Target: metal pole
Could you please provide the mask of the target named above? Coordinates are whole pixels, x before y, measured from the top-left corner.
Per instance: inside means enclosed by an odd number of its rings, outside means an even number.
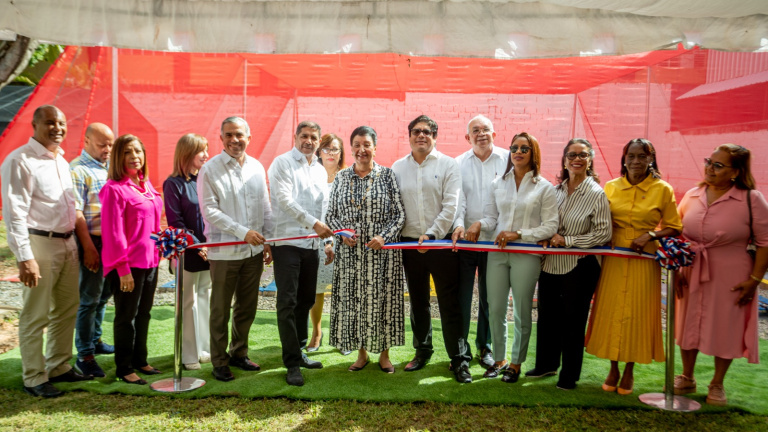
[[[150,387],[154,390],[162,392],[182,392],[196,389],[205,385],[205,381],[201,379],[188,377],[183,379],[182,374],[182,351],[183,329],[183,283],[184,253],[182,252],[177,256],[176,278],[175,315],[174,344],[174,374],[173,378],[164,379],[153,383]]]
[[[667,269],[666,312],[666,360],[665,383],[664,393],[648,393],[640,395],[639,400],[644,403],[664,410],[673,411],[690,412],[698,410],[702,407],[699,403],[683,396],[678,396],[674,395],[674,383],[675,365],[674,360],[675,346],[674,342],[675,324],[675,305],[674,282],[674,271]]]

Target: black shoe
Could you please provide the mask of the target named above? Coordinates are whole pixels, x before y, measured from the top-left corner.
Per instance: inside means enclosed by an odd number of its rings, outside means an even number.
[[[422,369],[428,362],[428,360],[418,356],[415,356],[406,366],[404,370],[407,372],[416,371]]]
[[[232,366],[237,367],[243,370],[248,371],[259,371],[261,366],[252,361],[246,356],[238,358],[230,357],[229,361],[229,365]]]
[[[563,390],[572,390],[576,388],[576,384],[575,382],[567,381],[559,381],[556,385],[557,388]]]
[[[365,368],[370,361],[371,360],[367,357],[363,365],[359,367],[354,366],[354,364],[349,367],[348,370],[348,371],[355,372],[360,371]]]
[[[142,385],[146,385],[148,382],[145,380],[141,378],[138,379],[133,381],[128,380],[126,377],[120,377],[120,380],[124,381],[126,383],[131,384]]]
[[[113,345],[108,344],[101,341],[99,341],[94,344],[95,352],[95,354],[99,355],[102,354],[114,354],[115,349]]]
[[[541,369],[535,368],[533,369],[525,372],[525,376],[527,377],[534,378],[542,377],[553,376],[557,374],[557,371],[545,371]]]
[[[83,375],[77,372],[72,368],[63,374],[53,377],[49,377],[49,381],[52,383],[65,382],[77,382],[84,381],[93,380],[93,376],[89,375]]]
[[[478,357],[480,365],[486,369],[490,369],[495,366],[495,362],[492,355],[492,351],[486,349],[482,349]]]
[[[222,366],[220,367],[214,367],[212,373],[215,379],[225,382],[231,381],[235,379],[229,367],[230,366]]]
[[[47,398],[54,398],[62,395],[64,393],[59,390],[52,384],[50,382],[46,382],[33,387],[28,387],[24,386],[25,392],[33,396]]]
[[[136,371],[142,374],[147,375],[156,375],[161,374],[163,373],[159,370],[155,368],[150,366],[149,369],[147,369],[137,368]]]
[[[91,355],[91,358],[76,361],[76,366],[79,371],[84,375],[89,375],[95,377],[106,377],[105,373],[99,365]]]
[[[297,366],[295,367],[288,368],[286,377],[286,381],[288,385],[297,386],[304,386],[304,379],[299,367]]]
[[[302,358],[300,364],[301,367],[309,369],[320,369],[324,367],[320,361],[311,360],[304,354],[302,354]]]
[[[506,383],[515,383],[519,380],[520,372],[515,370],[511,368],[508,368],[508,369],[504,371],[500,380]]]
[[[494,362],[494,366],[486,370],[487,371],[483,374],[483,378],[495,378],[499,376],[504,371],[508,369],[509,363],[507,363],[503,365],[496,365]]]
[[[467,365],[462,365],[455,369],[454,373],[457,382],[462,383],[472,383],[472,377],[470,373]]]

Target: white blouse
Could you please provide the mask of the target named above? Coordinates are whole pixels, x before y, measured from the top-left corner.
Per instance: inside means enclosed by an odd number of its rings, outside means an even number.
[[[556,194],[553,185],[541,176],[533,177],[533,171],[527,172],[521,181],[520,188],[516,186],[513,169],[506,176],[497,178],[491,183],[489,199],[484,208],[483,217],[480,221],[483,231],[494,231],[493,240],[502,231],[513,231],[522,230],[522,238],[515,242],[531,243],[550,238],[557,232],[559,220]]]

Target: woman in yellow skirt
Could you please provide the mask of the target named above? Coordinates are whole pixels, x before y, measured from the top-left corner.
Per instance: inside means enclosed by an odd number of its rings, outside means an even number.
[[[611,361],[610,371],[602,387],[606,391],[615,391],[623,395],[632,393],[634,381],[633,374],[634,363],[646,363],[665,360],[661,323],[661,300],[660,267],[654,260],[616,257],[605,257],[586,337],[586,352]],[[608,182],[604,189],[610,204],[613,228],[612,246],[652,253],[657,249],[656,238],[679,235],[682,228],[672,187],[662,180],[652,143],[645,139],[634,139],[624,147],[622,155],[621,177]],[[619,372],[619,362],[626,362],[623,374]]]

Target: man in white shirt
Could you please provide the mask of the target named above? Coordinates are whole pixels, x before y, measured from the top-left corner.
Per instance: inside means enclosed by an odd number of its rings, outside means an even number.
[[[462,191],[452,237],[454,247],[457,240],[464,240],[465,229],[482,218],[484,205],[488,202],[491,182],[497,177],[503,174],[509,159],[508,151],[494,146],[495,133],[491,120],[484,116],[478,115],[469,121],[465,138],[472,148],[456,158],[460,168],[462,180]],[[463,336],[467,345],[467,355],[472,357],[469,341],[469,330],[472,313],[472,301],[476,272],[477,278],[479,308],[475,343],[480,364],[487,369],[493,367],[494,361],[492,354],[491,335],[488,318],[488,308],[486,282],[487,252],[459,250],[459,298],[463,322]],[[481,241],[493,241],[491,233],[481,232]]]
[[[322,222],[327,204],[327,172],[315,154],[319,146],[321,134],[321,127],[313,122],[303,121],[297,126],[293,149],[275,158],[268,171],[270,182],[270,194],[276,223],[272,238],[302,237],[315,233],[322,239],[331,237],[334,233]],[[287,369],[286,381],[289,385],[302,386],[305,382],[299,367],[315,369],[322,368],[322,362],[310,360],[301,350],[306,346],[308,333],[307,326],[309,312],[314,304],[318,266],[319,262],[317,250],[321,240],[315,238],[277,242],[273,246],[275,283],[277,288],[276,303],[278,327],[281,341],[283,362]]]
[[[449,235],[456,215],[461,187],[461,177],[457,161],[435,150],[438,126],[435,121],[422,114],[408,125],[411,153],[394,163],[392,167],[400,189],[406,215],[405,225],[401,233],[402,242],[442,239]],[[430,275],[434,281],[440,312],[444,341],[457,382],[466,383],[473,381],[467,365],[471,357],[466,354],[466,345],[462,335],[463,324],[459,302],[458,269],[459,263],[457,254],[449,250],[405,250],[403,252],[403,263],[411,305],[411,322],[415,355],[405,368],[406,372],[419,370],[429,361],[433,353],[430,305]]]
[[[41,397],[56,397],[62,394],[52,383],[90,380],[94,377],[80,375],[68,364],[71,357],[76,314],[79,301],[78,282],[79,263],[74,235],[76,215],[72,179],[60,145],[66,137],[67,128],[66,117],[57,107],[48,105],[35,109],[32,123],[34,134],[27,143],[10,153],[1,165],[3,216],[7,230],[8,245],[18,261],[20,281],[26,286],[23,290],[23,307],[19,317],[19,341],[23,372],[24,390],[31,395]],[[43,333],[47,326],[46,352],[43,356]]]
[[[234,377],[229,366],[234,366],[246,371],[258,371],[261,367],[248,358],[248,334],[256,314],[261,276],[264,264],[269,264],[272,259],[270,246],[264,243],[266,234],[271,229],[272,213],[268,195],[265,170],[260,162],[245,153],[251,138],[250,129],[244,118],[228,117],[222,123],[220,137],[224,148],[222,153],[211,158],[200,170],[197,184],[201,210],[205,222],[205,236],[210,243],[244,241],[248,244],[212,248],[206,253],[210,263],[212,286],[210,301],[210,342],[213,376],[219,381],[232,381]],[[232,309],[232,340],[227,353],[230,309]],[[233,295],[236,300],[232,306]]]

